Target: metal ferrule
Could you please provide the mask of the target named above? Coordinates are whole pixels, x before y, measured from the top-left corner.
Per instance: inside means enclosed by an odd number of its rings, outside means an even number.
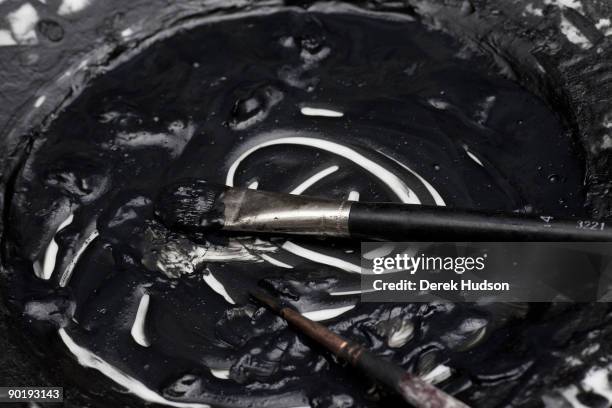
[[[224,230],[250,232],[313,235],[323,235],[341,237],[349,237],[348,223],[351,201],[335,201],[316,198],[246,189],[230,188],[223,193],[221,200],[224,205]]]

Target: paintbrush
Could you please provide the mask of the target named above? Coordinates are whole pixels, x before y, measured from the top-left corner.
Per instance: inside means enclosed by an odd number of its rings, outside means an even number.
[[[400,367],[391,362],[376,356],[360,345],[350,341],[336,334],[324,326],[305,317],[292,308],[285,306],[276,298],[259,289],[253,289],[249,293],[253,298],[266,306],[279,315],[305,335],[324,347],[338,357],[358,368],[367,375],[401,395],[405,401],[417,408],[467,408],[468,406],[440,389],[407,372]]]
[[[165,188],[158,198],[156,214],[170,229],[198,232],[224,231],[275,234],[288,234],[344,237],[370,240],[399,241],[414,240],[425,241],[612,241],[612,228],[600,221],[583,219],[561,219],[554,217],[501,213],[393,203],[376,203],[328,200],[319,198],[229,187],[197,179],[188,179]]]

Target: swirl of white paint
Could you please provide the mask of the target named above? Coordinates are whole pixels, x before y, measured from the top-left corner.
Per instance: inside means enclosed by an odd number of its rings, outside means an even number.
[[[299,136],[300,137],[279,137],[263,142],[248,149],[241,154],[230,166],[226,178],[226,184],[229,186],[234,186],[234,180],[236,172],[240,164],[249,156],[260,149],[271,146],[280,145],[300,145],[322,150],[343,157],[359,166],[373,175],[377,178],[395,194],[401,202],[411,204],[421,204],[420,200],[412,190],[396,175],[381,165],[375,162],[356,151],[344,145],[320,138]],[[277,131],[272,133],[284,135],[290,133],[287,131]]]
[[[240,164],[253,153],[265,147],[277,145],[302,145],[326,151],[343,157],[364,169],[377,178],[393,192],[401,202],[411,204],[420,204],[421,200],[417,196],[399,177],[381,165],[369,159],[351,148],[331,141],[313,137],[280,137],[259,144],[246,150],[230,165],[226,180],[227,186],[233,186],[236,171]],[[167,400],[137,380],[122,372],[85,348],[76,344],[64,329],[59,329],[59,336],[69,350],[77,359],[81,365],[95,369],[127,389],[131,393],[147,401],[182,408],[208,408],[207,404],[183,403]],[[361,271],[359,266],[351,264],[343,260],[303,248],[291,242],[287,241],[282,248],[297,255],[351,272]],[[144,327],[149,299],[149,295],[144,295],[140,302],[137,314],[131,333],[137,343],[145,347],[150,345],[144,334]],[[340,315],[354,308],[355,304],[342,307],[306,312],[306,316],[316,321],[326,320]],[[292,194],[299,194],[338,170],[338,166],[332,166],[307,179],[291,191]],[[95,230],[75,256],[61,280],[64,286],[69,278],[75,265],[83,251],[98,236]],[[441,196],[427,181],[414,171],[396,160],[392,159],[410,172],[422,182],[432,196],[437,205],[445,205]],[[211,274],[205,282],[230,303],[234,303],[220,283]],[[261,258],[273,264],[287,268],[293,267],[266,255]],[[348,197],[352,200],[358,200],[359,193],[353,190]],[[227,373],[210,371],[219,378],[227,378]],[[46,264],[55,265],[55,256],[50,256]],[[248,188],[257,188],[256,181]],[[49,276],[51,267],[45,268]],[[66,223],[72,221],[71,217]]]
[[[421,204],[419,197],[396,175],[382,165],[366,157],[348,146],[317,137],[302,136],[296,137],[292,136],[286,137],[291,132],[284,130],[278,130],[271,133],[272,138],[248,148],[237,157],[230,165],[226,178],[226,185],[234,186],[236,172],[242,162],[255,152],[270,146],[285,145],[299,145],[321,150],[340,156],[354,163],[367,171],[379,180],[391,190],[401,202],[408,204]],[[342,259],[317,252],[300,246],[287,240],[281,248],[295,255],[349,272],[356,273],[361,273],[361,266],[353,264]],[[416,177],[424,186],[432,197],[436,205],[445,206],[445,202],[439,193],[431,184],[415,171],[399,161],[385,154],[384,157],[396,163]],[[292,194],[301,194],[307,189],[338,170],[339,166],[332,166],[308,178],[290,192]],[[353,307],[341,310],[325,310],[317,311],[313,315],[314,320],[325,320],[339,315]],[[359,193],[351,190],[348,200],[358,200]],[[277,266],[279,261],[267,255],[264,260]],[[362,290],[343,293],[330,293],[334,295],[339,295],[361,293]],[[257,188],[256,184],[251,183],[248,188]],[[292,269],[292,266],[283,263],[283,267]]]

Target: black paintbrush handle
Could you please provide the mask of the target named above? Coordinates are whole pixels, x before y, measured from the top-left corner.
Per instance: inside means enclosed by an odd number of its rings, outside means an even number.
[[[612,225],[608,226],[605,222],[589,220],[568,220],[551,217],[533,217],[517,214],[503,214],[499,213],[452,209],[445,207],[434,207],[389,203],[368,203],[356,202],[351,205],[348,224],[350,236],[356,238],[389,241],[438,241],[442,239],[450,241],[598,241],[612,241]]]

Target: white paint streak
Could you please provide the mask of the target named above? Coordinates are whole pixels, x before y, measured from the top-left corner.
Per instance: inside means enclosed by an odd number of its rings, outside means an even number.
[[[285,263],[265,254],[260,254],[260,257],[271,264],[280,267],[288,269],[293,269],[293,266]]]
[[[74,217],[72,213],[59,225],[51,241],[47,247],[42,262],[36,260],[33,265],[36,276],[41,279],[48,280],[50,279],[52,274],[55,267],[57,255],[59,248],[58,244],[55,240],[55,235],[65,227],[72,222]]]
[[[207,270],[203,275],[204,280],[209,286],[212,289],[217,293],[221,295],[227,302],[231,304],[235,304],[235,301],[230,297],[225,288],[212,274],[211,270]]]
[[[442,364],[437,366],[431,371],[423,376],[422,377],[423,380],[430,383],[435,384],[439,383],[447,379],[452,375],[452,370],[447,366]]]
[[[289,145],[302,145],[320,149],[343,157],[351,161],[377,177],[383,183],[391,189],[398,197],[403,202],[413,204],[420,204],[421,202],[411,189],[397,176],[385,168],[352,149],[343,145],[330,141],[322,139],[310,137],[280,137],[257,145],[243,152],[230,166],[226,179],[227,186],[233,186],[236,171],[242,161],[247,157],[256,151],[269,146],[288,144]],[[287,134],[290,132],[282,131],[277,131],[276,134]]]
[[[419,174],[418,173],[394,158],[384,155],[394,161],[407,170],[416,177],[425,186],[428,191],[432,196],[436,205],[441,206],[446,206],[445,202],[441,196],[436,189]],[[412,202],[401,200],[405,203],[412,204]],[[420,204],[420,200],[419,202],[416,204]]]
[[[337,111],[328,109],[308,107],[302,107],[300,110],[301,113],[306,116],[334,117],[336,118],[340,117],[344,117],[344,113]]]
[[[127,28],[121,32],[121,36],[125,38],[131,36],[134,32],[131,28]]]
[[[210,371],[213,376],[217,378],[224,379],[229,379],[230,370],[226,369],[215,369],[209,368]]]
[[[584,49],[588,49],[592,47],[592,44],[586,36],[564,16],[562,16],[560,26],[562,32],[570,42],[579,46]]]
[[[18,9],[8,14],[6,18],[10,25],[13,37],[19,44],[26,45],[32,45],[37,43],[36,25],[39,20],[38,14],[35,8],[29,3],[25,3]]]
[[[77,359],[82,366],[94,369],[101,373],[126,389],[131,393],[144,400],[154,403],[166,405],[179,408],[210,408],[208,404],[190,403],[184,403],[168,400],[155,392],[139,381],[116,368],[88,350],[78,345],[74,341],[67,333],[63,327],[58,332],[61,339],[69,350]]]
[[[351,305],[330,309],[326,309],[314,311],[306,312],[302,313],[302,315],[314,321],[321,321],[331,319],[340,315],[354,308],[356,305]]]
[[[258,181],[254,181],[250,183],[247,187],[249,189],[257,190],[257,189],[259,185]]]
[[[80,12],[86,8],[91,4],[91,0],[63,0],[58,10],[58,14],[64,16]]]
[[[9,30],[2,29],[1,31],[0,29],[0,46],[9,46],[16,45],[17,43]]]
[[[482,167],[484,167],[483,163],[482,162],[476,155],[466,148],[465,149],[465,150],[468,156],[475,162]]]
[[[322,179],[335,172],[340,168],[337,166],[331,166],[321,171],[310,177],[303,182],[292,190],[290,194],[296,195],[300,195],[310,187]]]
[[[150,295],[145,293],[141,298],[139,304],[135,318],[130,332],[132,337],[136,342],[138,344],[144,347],[149,347],[151,344],[147,337],[145,333],[145,328],[146,318],[148,310],[150,299]]]
[[[46,96],[44,95],[40,95],[42,96],[38,97],[34,104],[35,109],[36,108],[40,108],[38,107],[42,106],[46,99]]]
[[[361,265],[356,265],[338,258],[319,253],[302,247],[289,241],[286,241],[281,248],[289,252],[317,263],[333,266],[346,271],[356,273],[361,273]]]
[[[612,389],[611,384],[609,379],[610,371],[610,366],[606,368],[597,367],[591,368],[583,380],[582,383],[583,388],[587,391],[591,391],[604,397],[608,399],[608,401],[612,401]]]
[[[439,110],[447,110],[450,105],[449,103],[440,99],[434,98],[430,98],[429,100],[428,98],[428,103],[433,107]]]
[[[83,253],[92,242],[98,237],[99,233],[97,230],[94,230],[85,240],[81,246],[75,254],[71,261],[62,274],[59,283],[60,287],[65,287],[69,281],[72,275],[74,269],[79,259]]]

